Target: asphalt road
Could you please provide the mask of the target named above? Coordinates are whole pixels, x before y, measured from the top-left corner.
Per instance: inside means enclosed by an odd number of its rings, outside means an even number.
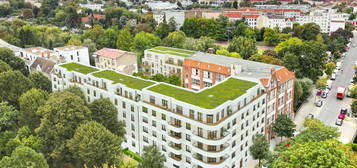
[[[350,81],[354,75],[354,62],[357,61],[357,45],[355,48],[351,45],[350,49],[347,51],[347,55],[346,56],[343,60],[342,66],[343,72],[339,71],[336,79],[332,84],[332,88],[328,96],[324,101],[324,105],[321,108],[321,110],[317,117],[319,119],[328,125],[334,125],[341,108],[347,108],[350,110],[349,102],[347,97],[346,97],[342,100],[337,99],[336,96],[337,89],[340,85],[341,86],[348,88]],[[351,43],[353,44],[357,44],[357,33],[355,32]]]

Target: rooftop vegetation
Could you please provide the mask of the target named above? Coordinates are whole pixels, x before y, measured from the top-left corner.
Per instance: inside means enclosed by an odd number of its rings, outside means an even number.
[[[60,66],[65,68],[69,71],[75,71],[83,74],[87,74],[93,72],[98,71],[98,69],[91,67],[83,65],[76,63],[72,62],[74,63],[69,63],[60,65]]]
[[[193,51],[181,49],[168,47],[159,46],[151,49],[149,49],[149,51],[158,53],[163,54],[177,55],[178,56],[187,57],[195,53],[195,51]]]
[[[183,89],[165,84],[160,84],[149,88],[149,90],[168,96],[175,98],[177,100],[198,106],[204,108],[208,109],[212,109],[220,105],[229,100],[235,99],[244,94],[247,90],[256,85],[256,83],[248,81],[238,79],[234,78],[229,78],[229,79],[211,88],[202,91],[198,93],[184,89]]]
[[[125,85],[130,88],[140,90],[144,88],[154,84],[154,82],[149,81],[142,79],[137,78],[122,74],[115,72],[111,70],[104,70],[102,71],[93,73],[92,75],[96,77],[103,78],[113,81],[113,84],[118,83],[124,84]]]

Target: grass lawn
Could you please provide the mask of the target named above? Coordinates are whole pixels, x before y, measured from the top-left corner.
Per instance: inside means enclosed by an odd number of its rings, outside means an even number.
[[[96,77],[103,78],[113,81],[113,84],[117,83],[121,83],[127,86],[127,87],[140,90],[144,88],[154,84],[154,82],[148,81],[141,79],[136,78],[118,73],[115,72],[110,70],[105,70],[98,72],[91,74]]]
[[[98,69],[83,65],[76,63],[70,63],[66,64],[63,64],[59,66],[66,68],[69,71],[75,71],[83,74],[87,74],[93,72],[98,71]]]
[[[177,100],[195,105],[204,108],[208,109],[212,109],[220,105],[228,100],[232,100],[244,94],[250,88],[256,85],[256,83],[242,80],[234,78],[230,78],[224,82],[217,85],[213,87],[197,93],[190,91],[171,86],[166,84],[160,84],[149,88],[149,90],[168,96],[175,98]]]
[[[149,49],[149,51],[158,53],[163,54],[168,54],[180,56],[185,57],[187,57],[197,52],[193,51],[181,49],[168,47],[159,46],[151,49]]]

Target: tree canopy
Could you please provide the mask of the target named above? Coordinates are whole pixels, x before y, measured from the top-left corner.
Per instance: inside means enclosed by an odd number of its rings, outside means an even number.
[[[142,161],[139,163],[138,168],[164,168],[164,163],[166,160],[164,155],[162,154],[161,153],[157,147],[158,146],[153,145],[151,146],[146,146],[144,147],[142,157],[141,155]]]
[[[47,168],[49,167],[43,154],[39,153],[28,147],[24,146],[19,146],[13,151],[10,157],[7,156],[3,157],[1,161],[0,162],[0,167],[19,168],[30,167],[43,168]]]

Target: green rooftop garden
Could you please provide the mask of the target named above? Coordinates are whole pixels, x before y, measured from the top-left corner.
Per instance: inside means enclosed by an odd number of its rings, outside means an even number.
[[[75,71],[83,74],[87,74],[93,72],[98,71],[98,69],[83,65],[76,63],[70,63],[66,64],[63,64],[59,66],[66,68],[69,71]]]
[[[181,49],[168,47],[159,46],[151,49],[149,49],[149,51],[158,53],[163,54],[168,54],[180,56],[185,57],[187,57],[197,52],[193,51]]]
[[[229,79],[213,87],[197,93],[190,91],[171,86],[166,84],[160,84],[149,88],[149,90],[168,96],[175,98],[177,100],[195,105],[204,108],[208,109],[212,109],[220,105],[229,100],[232,100],[244,94],[249,89],[256,85],[257,83],[252,82],[238,79],[234,78],[229,78]]]
[[[92,75],[99,78],[104,78],[113,81],[113,84],[118,83],[124,84],[125,85],[130,88],[137,89],[141,90],[142,89],[149,86],[154,84],[154,82],[148,81],[141,79],[136,78],[118,73],[115,72],[110,70],[104,70],[102,71],[93,73]]]

